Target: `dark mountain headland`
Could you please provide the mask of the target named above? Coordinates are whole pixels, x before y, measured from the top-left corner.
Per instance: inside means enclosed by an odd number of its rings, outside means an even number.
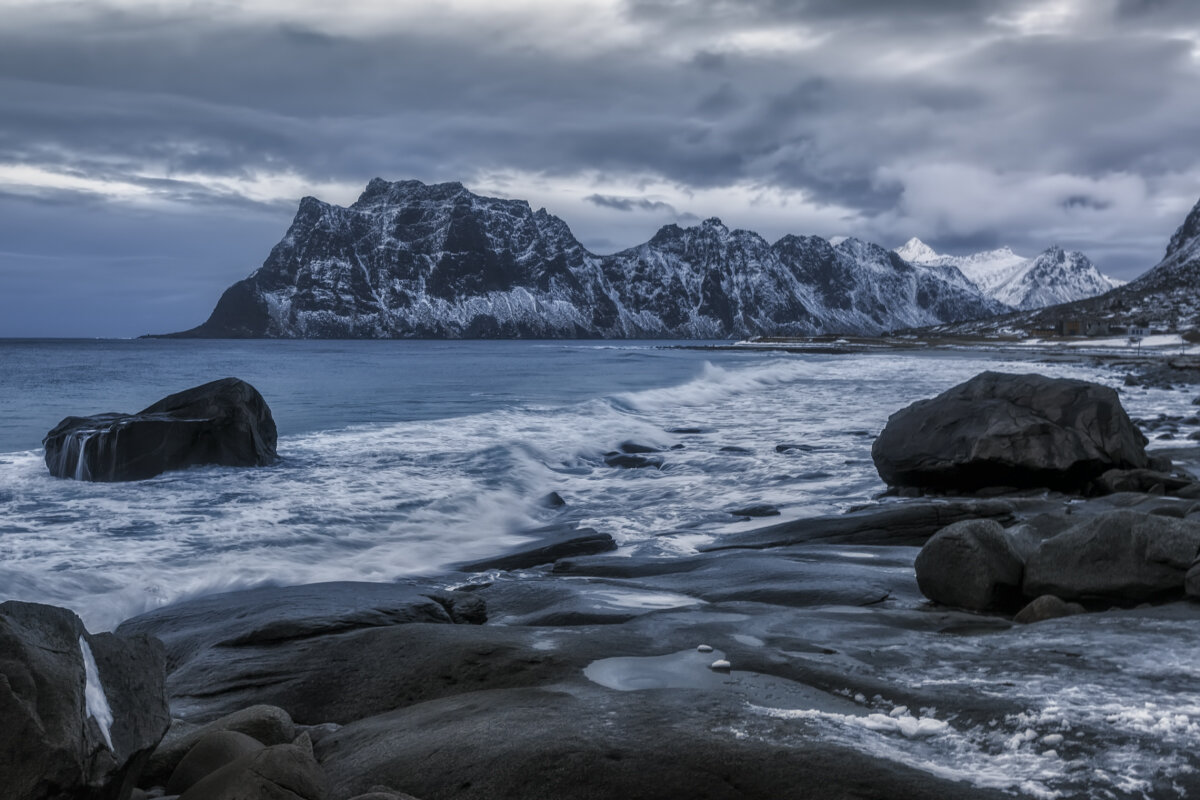
[[[692,227],[664,226],[645,244],[603,257],[584,249],[563,221],[520,200],[480,197],[457,183],[435,184],[374,179],[355,203],[345,208],[304,197],[292,225],[258,271],[226,290],[207,322],[172,337],[213,338],[712,338],[840,332],[865,334],[991,316],[1007,308],[983,294],[953,266],[912,264],[885,248],[851,238],[835,245],[820,237],[787,235],[772,245],[752,231],[729,229],[714,217]]]

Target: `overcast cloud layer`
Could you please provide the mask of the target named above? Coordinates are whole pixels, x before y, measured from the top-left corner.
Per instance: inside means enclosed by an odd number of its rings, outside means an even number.
[[[460,180],[475,192],[523,198],[565,219],[586,246],[605,253],[644,241],[662,224],[715,216],[773,239],[787,233],[854,235],[894,247],[915,234],[943,252],[963,253],[1006,244],[1029,256],[1052,244],[1084,250],[1109,274],[1129,279],[1153,265],[1200,191],[1200,11],[1193,0],[534,0],[428,2],[273,0],[225,2],[0,0],[0,312],[0,336],[62,335],[125,336],[191,327],[205,318],[224,287],[254,270],[281,236],[303,194],[349,204],[371,177]]]

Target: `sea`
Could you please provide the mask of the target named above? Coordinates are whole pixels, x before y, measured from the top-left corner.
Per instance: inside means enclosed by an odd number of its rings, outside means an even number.
[[[111,629],[130,616],[186,598],[237,588],[337,580],[382,581],[439,573],[453,564],[497,554],[534,537],[529,531],[562,519],[612,535],[625,553],[686,554],[733,531],[765,523],[732,512],[767,504],[781,512],[769,521],[837,513],[872,502],[883,489],[870,457],[871,442],[893,412],[989,369],[1091,379],[1117,387],[1131,416],[1186,412],[1189,398],[1177,391],[1123,387],[1120,375],[1082,359],[1052,364],[987,352],[807,354],[730,348],[729,343],[525,341],[204,341],[148,340],[4,340],[0,348],[0,596],[71,607],[93,631]],[[171,393],[228,375],[249,381],[265,396],[279,428],[279,463],[265,468],[196,468],[129,483],[93,483],[50,477],[39,443],[63,416],[140,409]],[[603,457],[625,443],[661,449],[662,468],[627,469],[607,465]],[[567,502],[561,510],[546,507],[551,491]]]

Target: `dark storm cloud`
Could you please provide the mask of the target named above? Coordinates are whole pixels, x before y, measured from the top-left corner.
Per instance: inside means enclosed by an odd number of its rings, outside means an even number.
[[[637,210],[652,212],[664,212],[678,217],[678,212],[671,204],[661,201],[654,201],[644,198],[636,198],[612,196],[608,195],[592,194],[583,199],[597,206],[627,212]]]
[[[32,4],[0,26],[0,197],[9,208],[56,207],[92,219],[121,219],[120,199],[105,207],[103,184],[128,187],[217,223],[246,213],[282,234],[297,198],[260,185],[289,175],[298,196],[320,185],[362,186],[372,176],[473,182],[507,174],[578,187],[563,215],[585,241],[625,246],[643,240],[678,207],[724,216],[773,238],[786,233],[851,234],[895,245],[914,234],[953,252],[1005,244],[1032,254],[1053,241],[1085,249],[1106,269],[1126,277],[1151,265],[1177,221],[1200,193],[1199,28],[1194,4],[1180,0],[1076,0],[1065,22],[1054,15],[1060,4],[1014,0],[628,0],[611,18],[582,9],[556,30],[543,29],[543,9],[505,15],[484,4],[473,14],[346,25],[358,12],[310,16],[263,5],[254,16],[199,3],[177,8],[128,0],[124,12],[81,4],[53,14]],[[4,172],[15,164],[71,178],[41,185]],[[155,239],[164,255],[191,248],[192,228],[176,228],[178,237]],[[0,238],[17,225],[49,225],[50,214],[0,219]],[[118,252],[127,245],[98,224],[93,250]],[[691,197],[747,197],[742,207],[702,208]],[[530,196],[535,187],[517,182],[503,188],[513,197]],[[251,264],[266,255],[263,248],[239,255]],[[213,296],[195,297],[196,309],[210,307]],[[765,213],[775,195],[790,202]],[[98,260],[83,275],[103,273]]]

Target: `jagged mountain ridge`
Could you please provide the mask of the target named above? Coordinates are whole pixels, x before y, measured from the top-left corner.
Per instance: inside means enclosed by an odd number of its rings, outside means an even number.
[[[594,255],[580,244],[563,221],[520,200],[480,197],[457,183],[390,182],[376,178],[351,207],[341,207],[304,197],[292,225],[258,271],[227,289],[205,324],[171,336],[223,338],[459,338],[718,338],[759,335],[805,335],[825,332],[870,333],[990,315],[1005,309],[984,296],[954,267],[913,265],[879,246],[848,238],[835,246],[817,237],[787,236],[772,245],[752,231],[730,230],[714,217],[693,227],[665,226],[647,243],[607,256]]]
[[[1113,326],[1131,327],[1156,323],[1168,329],[1185,330],[1200,327],[1200,200],[1171,238],[1161,261],[1136,279],[1098,296],[1033,311],[999,316],[995,318],[932,327],[934,333],[954,335],[1031,335],[1033,331],[1051,328],[1059,321],[1073,319],[1091,319]]]
[[[965,256],[952,256],[939,254],[915,236],[897,250],[902,257],[914,263],[955,266],[986,295],[1014,309],[1030,310],[1087,298],[1102,294],[1124,283],[1102,274],[1083,253],[1076,251],[1067,252],[1057,246],[1052,246],[1033,258],[1020,256],[1007,247]]]

